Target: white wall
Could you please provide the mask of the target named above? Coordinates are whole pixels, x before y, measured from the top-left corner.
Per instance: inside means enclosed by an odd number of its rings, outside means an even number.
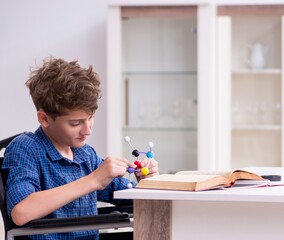
[[[50,55],[70,60],[78,59],[82,66],[93,65],[94,69],[100,74],[102,83],[102,91],[103,95],[95,120],[95,124],[92,135],[89,139],[89,143],[96,149],[101,156],[105,156],[105,119],[106,115],[105,110],[105,101],[106,61],[105,57],[106,35],[106,19],[107,1],[95,0],[45,0],[0,0],[0,139],[5,138],[17,133],[25,131],[33,131],[38,127],[38,123],[36,119],[36,112],[30,97],[28,90],[24,84],[28,78],[30,66],[41,65],[42,59]]]

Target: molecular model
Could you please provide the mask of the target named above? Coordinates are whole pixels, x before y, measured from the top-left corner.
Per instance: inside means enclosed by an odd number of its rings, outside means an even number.
[[[141,152],[134,148],[131,143],[130,141],[130,137],[129,136],[125,136],[124,139],[127,144],[128,142],[128,144],[132,150],[132,155],[138,159],[133,163],[138,167],[134,168],[128,167],[129,179],[130,181],[130,174],[134,173],[135,172],[141,172],[141,174],[145,176],[149,174],[149,170],[148,167],[150,163],[154,156],[154,152],[152,150],[154,143],[153,142],[149,142],[148,145],[150,149],[148,152]],[[140,154],[145,154],[148,159],[148,162],[146,166],[141,168],[141,163],[139,159],[138,158]],[[128,188],[132,188],[133,187],[131,183],[129,182],[127,185]]]

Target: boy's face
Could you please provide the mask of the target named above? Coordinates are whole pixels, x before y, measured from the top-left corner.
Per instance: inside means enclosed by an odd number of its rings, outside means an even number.
[[[80,110],[73,111],[69,111],[67,115],[56,117],[55,121],[49,116],[45,115],[47,120],[45,125],[42,124],[44,131],[51,140],[57,149],[58,148],[63,149],[67,147],[72,147],[79,148],[85,145],[87,137],[91,134],[91,129],[93,126],[94,120],[94,116],[89,114],[84,111]]]

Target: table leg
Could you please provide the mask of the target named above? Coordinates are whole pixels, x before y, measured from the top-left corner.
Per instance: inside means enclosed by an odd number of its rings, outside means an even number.
[[[172,240],[171,231],[171,226],[172,202],[167,200],[134,200],[134,239],[137,240]]]

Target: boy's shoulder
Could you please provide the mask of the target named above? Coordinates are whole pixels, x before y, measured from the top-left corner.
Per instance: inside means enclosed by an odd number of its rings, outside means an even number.
[[[38,138],[35,133],[29,132],[24,132],[22,133],[18,136],[12,140],[10,144],[17,144],[26,143],[24,144],[34,143]]]
[[[31,149],[37,148],[35,149],[40,149],[43,147],[43,143],[44,139],[41,135],[39,131],[38,130],[33,133],[34,132],[24,132],[22,133],[11,141],[9,145],[7,146],[6,151],[9,151],[10,149],[14,149],[12,150],[15,151],[18,149],[20,150],[18,151],[23,151],[26,149],[33,150]]]

